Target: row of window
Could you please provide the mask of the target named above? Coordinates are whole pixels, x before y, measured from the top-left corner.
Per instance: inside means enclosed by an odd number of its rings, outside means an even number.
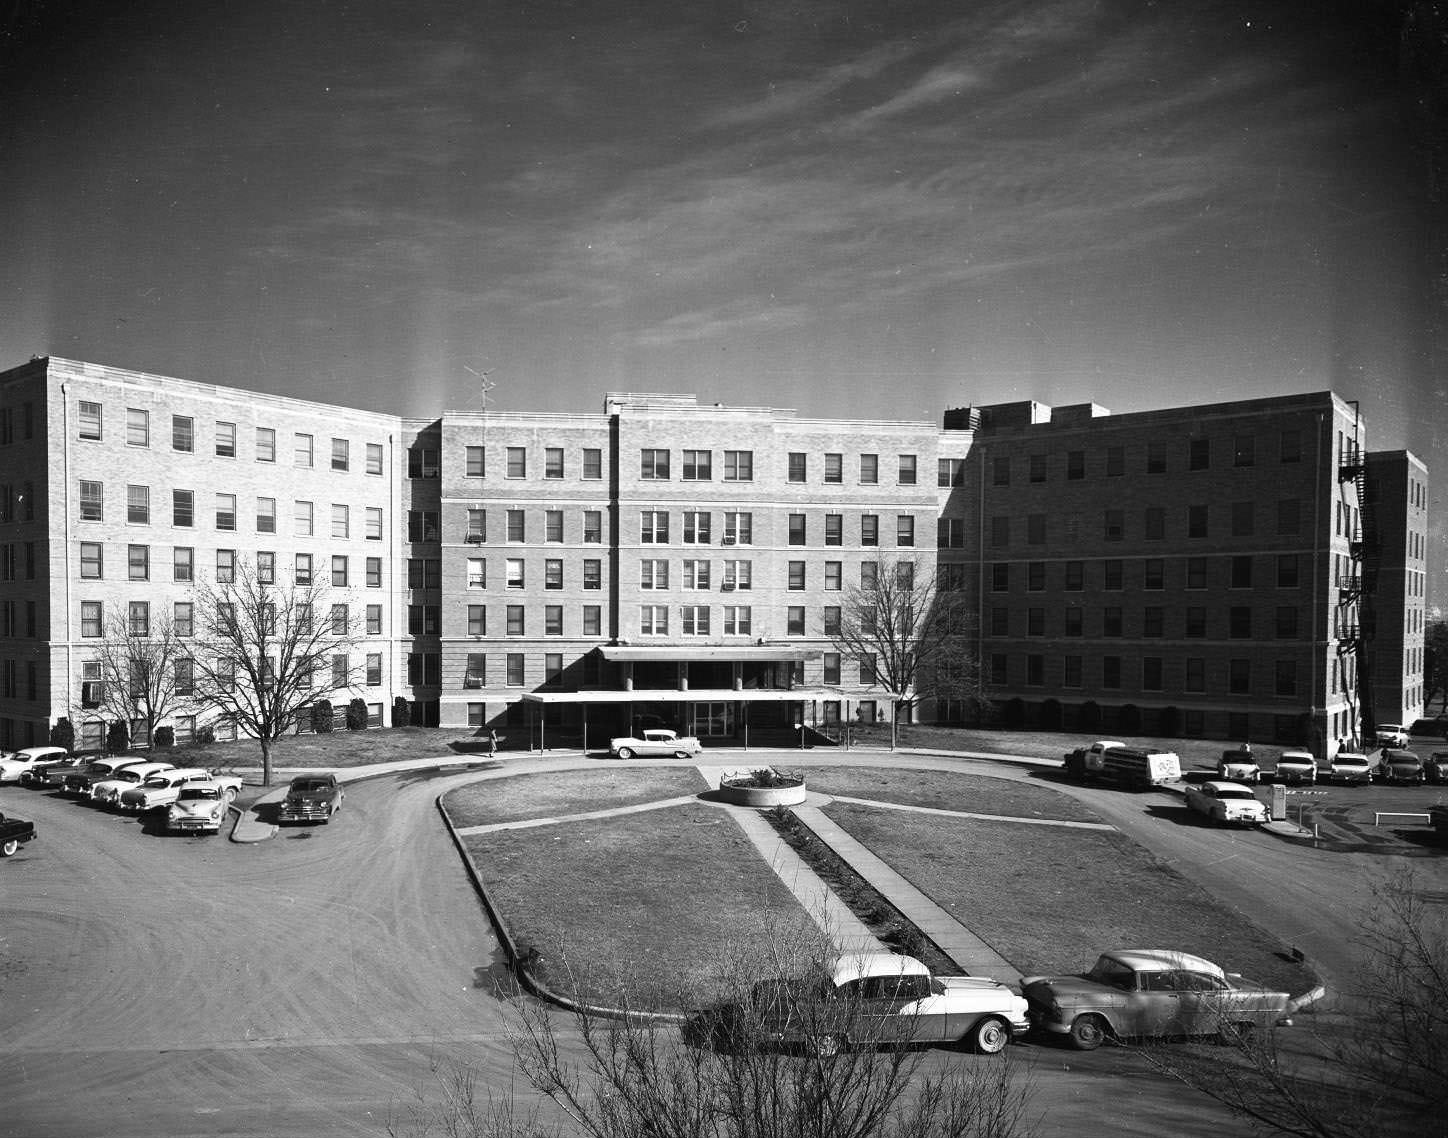
[[[1048,630],[1047,609],[1038,606],[1016,611],[1002,607],[992,607],[989,614],[988,635],[995,637],[1019,636],[1022,615],[1025,623],[1024,635],[1031,637],[1060,636],[1071,638],[1086,636],[1086,609],[1071,606],[1061,611],[1061,620]],[[1226,637],[1235,641],[1266,635],[1255,620],[1253,606],[1232,606],[1225,611]],[[1172,630],[1182,638],[1209,638],[1209,616],[1214,623],[1219,615],[1203,607],[1189,606],[1181,611],[1182,622]],[[1093,637],[1118,638],[1126,636],[1124,610],[1118,606],[1107,606],[1093,611]],[[1146,638],[1165,638],[1167,634],[1167,609],[1160,606],[1143,606],[1133,634]],[[1299,627],[1299,608],[1295,606],[1276,606],[1273,627],[1275,639],[1297,639]],[[1216,628],[1214,638],[1220,638],[1222,628]],[[1174,618],[1178,610],[1171,609]]]
[[[36,497],[32,480],[19,484],[0,484],[0,522],[4,524],[35,520],[35,501]]]
[[[354,559],[346,555],[332,555],[329,559],[308,553],[296,553],[293,562],[294,581],[299,587],[320,583],[319,573],[330,571],[330,584],[336,587],[348,587],[352,579],[351,567]],[[79,574],[82,579],[105,579],[105,543],[81,541],[79,545]],[[127,580],[152,580],[151,546],[142,544],[128,544],[127,549]],[[172,581],[191,584],[195,579],[196,555],[193,547],[172,547]],[[240,558],[248,555],[233,549],[217,549],[215,553],[214,579],[218,584],[235,582]],[[277,556],[274,551],[260,550],[250,554],[258,582],[262,584],[276,583]],[[383,581],[383,559],[379,557],[359,558],[364,564],[364,580],[367,587],[381,588]]]
[[[105,487],[102,481],[80,480],[78,498],[80,522],[103,522],[105,518]],[[151,487],[129,483],[126,488],[126,523],[137,525],[150,525],[152,518]],[[176,528],[194,528],[196,523],[195,491],[176,489],[171,492],[171,525]],[[238,529],[238,497],[230,493],[215,493],[214,498],[214,526],[217,531],[234,532]],[[293,504],[293,532],[295,536],[315,536],[316,516],[315,503],[296,499]],[[277,533],[277,499],[258,496],[255,500],[255,530],[259,533]],[[346,504],[332,503],[330,507],[330,536],[349,540],[352,536],[354,508]],[[382,507],[362,507],[363,537],[369,540],[383,540],[384,512]]]
[[[1065,689],[1098,688],[1109,691],[1130,688],[1146,692],[1180,692],[1188,694],[1269,695],[1286,697],[1298,695],[1298,661],[1291,659],[1270,660],[1270,668],[1250,658],[1230,658],[1223,674],[1208,668],[1208,660],[1198,657],[1168,658],[1156,656],[1130,657],[1115,656],[1089,657],[1070,655],[1050,659],[1041,654],[991,653],[987,672],[992,686],[1047,687],[1047,662],[1053,666],[1049,686]],[[1127,665],[1140,670],[1127,677]]]
[[[1128,565],[1132,568],[1131,585],[1149,591],[1166,590],[1169,567],[1183,566],[1180,576],[1172,572],[1173,581],[1190,591],[1207,590],[1214,566],[1226,566],[1226,585],[1234,590],[1264,586],[1256,569],[1259,559],[1271,559],[1268,565],[1275,564],[1275,584],[1277,588],[1298,588],[1301,584],[1303,555],[1289,553],[1273,555],[1229,555],[1213,558],[1203,556],[1180,559],[1147,558],[1139,559],[1071,560],[1060,562],[995,562],[990,565],[990,590],[995,593],[1009,592],[1018,581],[1023,566],[1025,591],[1032,592],[1058,590],[1069,592],[1084,591],[1089,587],[1107,591],[1123,591],[1126,587]]]
[[[81,600],[80,605],[80,624],[81,636],[88,639],[105,637],[107,630],[105,603],[100,600]],[[168,635],[180,638],[189,638],[196,635],[195,607],[192,602],[172,602]],[[125,608],[125,629],[130,635],[149,636],[151,628],[151,601],[129,601]],[[331,633],[336,636],[348,636],[356,632],[349,603],[331,604],[327,618]],[[364,607],[363,629],[368,636],[381,635],[383,630],[383,605],[367,603]],[[298,627],[309,628],[313,617],[306,606],[301,606],[296,617]]]
[[[126,407],[124,414],[124,438],[127,446],[145,448],[152,447],[152,416],[149,410]],[[79,439],[100,442],[105,436],[105,416],[103,403],[83,400],[78,402],[77,421]],[[172,414],[170,418],[170,450],[180,453],[195,453],[197,441],[196,422],[194,417]],[[212,423],[212,449],[216,457],[237,458],[239,431],[236,422],[217,420]],[[253,438],[253,457],[258,463],[278,462],[278,432],[273,428],[255,427]],[[311,470],[317,461],[316,438],[310,433],[293,432],[292,437],[292,466]],[[330,437],[329,469],[339,472],[349,472],[352,462],[351,441],[345,438]],[[384,472],[384,444],[365,442],[365,473],[381,476]]]
[[[0,638],[7,639],[17,638],[35,639],[39,633],[37,601],[31,600],[21,602],[10,599],[0,600]]]
[[[8,582],[22,579],[35,580],[37,572],[37,559],[36,544],[33,540],[20,543],[0,543],[0,581]]]
[[[17,441],[17,421],[20,428],[18,433],[21,439],[28,440],[34,438],[35,430],[34,404],[30,401],[25,401],[17,406],[8,406],[0,407],[0,445],[8,445]]]
[[[1230,503],[1227,535],[1234,537],[1251,537],[1256,534],[1258,502],[1249,500]],[[1286,498],[1276,502],[1275,534],[1288,536],[1300,534],[1301,504],[1298,498]],[[1211,507],[1206,504],[1191,504],[1186,507],[1184,536],[1190,540],[1206,539],[1212,536],[1210,522]],[[1167,507],[1151,506],[1143,509],[1140,539],[1150,541],[1167,540]],[[1102,539],[1117,543],[1127,539],[1126,510],[1108,507],[1102,514]],[[1018,516],[996,515],[990,518],[990,545],[996,548],[1011,545]],[[1048,515],[1043,513],[1025,515],[1025,544],[1046,545],[1048,538]],[[1065,522],[1067,533],[1057,536],[1059,540],[1075,541],[1080,538],[1074,516],[1063,518],[1056,516],[1056,523]]]
[[[991,459],[992,486],[1010,486],[1018,465],[1024,465],[1024,479],[1030,483],[1050,482],[1052,469],[1056,468],[1056,477],[1081,481],[1088,477],[1088,452],[1083,449],[1069,449],[1064,452],[1038,452],[1019,457],[1001,456]],[[1165,441],[1149,441],[1143,451],[1133,448],[1138,471],[1150,475],[1168,474],[1173,447]],[[1258,461],[1258,437],[1250,432],[1231,436],[1231,466],[1237,468],[1254,467]],[[1186,470],[1199,471],[1212,469],[1213,439],[1209,437],[1189,439],[1183,456]],[[1127,447],[1115,444],[1092,456],[1100,459],[1099,474],[1106,477],[1124,477],[1127,473]],[[1278,432],[1275,458],[1281,464],[1301,463],[1301,432],[1295,428]]]

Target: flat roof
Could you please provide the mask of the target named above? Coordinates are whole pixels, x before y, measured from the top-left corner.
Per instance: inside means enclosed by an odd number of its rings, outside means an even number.
[[[526,692],[521,695],[522,701],[543,704],[659,702],[800,702],[818,699],[835,700],[846,698],[846,693],[839,689],[820,687],[789,689],[665,689],[605,690],[558,692]]]
[[[738,660],[743,661],[799,661],[818,658],[823,650],[787,645],[691,646],[672,645],[666,646],[635,646],[611,645],[598,648],[605,660],[625,662],[696,661]]]

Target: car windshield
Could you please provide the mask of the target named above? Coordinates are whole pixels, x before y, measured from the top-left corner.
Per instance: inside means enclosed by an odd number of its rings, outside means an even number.
[[[194,801],[198,800],[215,799],[219,797],[219,791],[215,788],[191,788],[180,791],[180,800]]]
[[[318,779],[296,780],[292,785],[292,790],[298,792],[316,792],[327,791],[330,787],[330,783],[326,780]]]
[[[1135,990],[1135,972],[1130,967],[1110,957],[1102,955],[1085,978],[1098,983],[1124,991]]]
[[[1254,799],[1255,795],[1250,791],[1244,788],[1236,787],[1218,787],[1216,791],[1217,797],[1223,799]]]
[[[171,783],[170,779],[165,776],[153,776],[146,779],[143,784],[145,787],[158,788],[170,787]]]

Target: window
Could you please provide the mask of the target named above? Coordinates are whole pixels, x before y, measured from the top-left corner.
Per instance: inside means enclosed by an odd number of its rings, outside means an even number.
[[[544,611],[544,635],[549,636],[563,636],[563,605],[546,605]]]
[[[1011,567],[1009,563],[999,562],[991,564],[991,592],[1007,592],[1010,588]]]
[[[80,401],[78,405],[78,438],[85,440],[100,440],[102,436],[102,404],[96,402]]]
[[[381,541],[383,537],[383,530],[384,524],[382,507],[365,507],[365,540]]]
[[[1228,691],[1232,694],[1249,694],[1251,689],[1251,663],[1249,659],[1229,659],[1228,674]]]
[[[1102,685],[1103,689],[1118,690],[1122,687],[1121,678],[1122,674],[1121,657],[1117,656],[1105,656],[1102,660]]]
[[[294,581],[297,586],[310,586],[312,582],[312,555],[305,553],[297,553],[294,559]]]
[[[512,479],[520,479],[527,477],[527,464],[526,447],[506,447],[506,454],[505,477]]]
[[[482,589],[486,587],[486,563],[484,558],[468,558],[466,564],[466,587],[470,589]]]
[[[79,502],[80,520],[84,522],[99,522],[104,520],[104,484],[99,481],[82,480],[79,484]]]
[[[841,681],[841,654],[828,652],[823,654],[822,667],[822,682],[827,685],[839,685]]]
[[[917,473],[916,454],[900,454],[898,458],[898,484],[903,485],[915,485],[917,481]]]
[[[1161,657],[1148,657],[1142,658],[1142,690],[1147,691],[1163,691],[1163,662]]]
[[[683,588],[687,590],[710,590],[710,562],[706,560],[686,559],[683,563]]]
[[[1205,662],[1203,658],[1189,658],[1185,662],[1185,670],[1184,691],[1191,693],[1205,693]]]
[[[1043,591],[1045,587],[1045,562],[1035,561],[1027,564],[1027,591]]]
[[[376,443],[367,443],[365,454],[365,470],[367,475],[383,475],[383,445]]]
[[[1068,607],[1064,612],[1064,628],[1066,637],[1081,637],[1083,633],[1083,610],[1078,607]]]
[[[255,450],[257,462],[272,463],[276,462],[276,440],[274,428],[257,427],[256,432]]]
[[[526,542],[526,511],[522,509],[508,509],[505,514],[505,532],[506,542],[514,544]],[[472,525],[474,520],[470,510],[469,523],[469,533],[474,532]],[[484,512],[478,511],[479,515]]]
[[[173,578],[174,582],[191,583],[194,579],[194,549],[187,547],[174,547],[173,552]]]
[[[365,685],[371,687],[380,686],[382,682],[382,655],[378,653],[368,653],[365,657]],[[380,714],[374,715],[369,713],[369,725],[376,726],[380,725]]]
[[[667,544],[669,540],[669,514],[665,511],[647,510],[641,512],[641,531],[640,542],[646,544]]]
[[[1143,587],[1148,590],[1164,590],[1164,561],[1159,558],[1147,558],[1143,563]]]
[[[337,688],[346,688],[349,684],[350,661],[346,653],[332,655],[332,685]]]
[[[1111,446],[1106,448],[1105,474],[1109,477],[1118,477],[1125,475],[1124,446]]]
[[[879,545],[879,522],[878,515],[872,514],[863,514],[861,518],[861,546],[873,547]]]
[[[806,626],[805,608],[801,606],[788,606],[786,617],[786,634],[792,636],[805,636]]]
[[[598,448],[583,448],[583,462],[582,477],[586,480],[598,480],[602,478],[602,451]]]
[[[128,603],[128,623],[129,635],[143,637],[149,637],[149,603],[142,601],[133,601]]]
[[[1124,586],[1123,562],[1119,559],[1108,559],[1103,562],[1103,589],[1107,591],[1121,591]]]
[[[1147,507],[1144,514],[1144,536],[1146,540],[1163,540],[1165,536],[1165,510],[1161,507]]]
[[[1300,501],[1294,497],[1290,499],[1280,499],[1277,504],[1277,515],[1276,532],[1280,535],[1295,535],[1299,533],[1300,527]]]
[[[331,582],[334,587],[348,587],[348,557],[344,555],[334,555],[331,559]]]
[[[788,514],[788,544],[792,546],[804,546],[806,542],[806,515],[799,513]]]
[[[1280,606],[1276,608],[1275,631],[1277,639],[1296,639],[1298,635],[1298,610],[1296,606]]]
[[[725,450],[724,455],[724,481],[752,481],[752,468],[753,452],[745,450]]]
[[[505,563],[505,588],[510,589],[523,589],[525,585],[525,563],[523,558],[508,558]]]
[[[940,458],[938,462],[937,482],[940,487],[960,486],[964,485],[965,477],[965,460],[957,458]]]
[[[1281,431],[1279,438],[1279,454],[1281,463],[1297,463],[1301,461],[1301,434],[1299,430],[1291,429]]]
[[[1229,610],[1229,636],[1233,639],[1252,639],[1252,610],[1250,606],[1231,606]]]
[[[294,502],[294,532],[296,536],[312,536],[314,531],[313,526],[313,502],[299,500]]]
[[[1207,588],[1207,563],[1205,558],[1199,557],[1192,557],[1187,559],[1186,587],[1189,590],[1201,590]]]
[[[1188,606],[1185,610],[1185,626],[1184,633],[1187,638],[1206,638],[1206,609],[1201,606]]]
[[[433,636],[438,634],[440,629],[440,606],[433,604],[413,604],[408,606],[408,633],[412,636]]]
[[[878,483],[878,454],[861,454],[859,460],[859,480],[861,484],[873,485]]]
[[[345,439],[333,438],[331,442],[331,469],[335,471],[348,471],[350,466],[349,449],[349,441]]]
[[[344,636],[348,634],[349,618],[348,604],[332,604],[330,612],[330,627],[332,636]]]
[[[1251,435],[1237,435],[1234,439],[1234,459],[1233,466],[1238,467],[1250,467],[1255,465],[1255,437]]]
[[[1202,539],[1208,537],[1208,507],[1204,504],[1188,505],[1188,514],[1187,535],[1188,539]]]
[[[484,478],[485,449],[483,446],[469,445],[464,448],[465,460],[465,477],[472,478]]]
[[[382,559],[378,557],[366,557],[365,562],[365,572],[366,586],[370,588],[380,588],[382,584]]]
[[[723,544],[728,545],[736,544],[743,545],[752,545],[752,513],[746,512],[726,512],[724,516],[724,527]]]
[[[439,515],[437,511],[425,510],[408,510],[408,541],[412,543],[439,541]]]
[[[583,542],[587,544],[598,544],[602,542],[602,511],[594,510],[586,510],[583,514]]]
[[[711,514],[706,511],[685,511],[683,517],[683,540],[685,544],[709,544],[711,540]]]
[[[877,587],[879,563],[874,561],[865,561],[860,563],[860,588],[867,590],[873,590]]]
[[[1064,590],[1069,591],[1081,591],[1084,586],[1084,563],[1080,561],[1066,561],[1064,568]]]
[[[682,464],[682,479],[689,481],[707,481],[711,479],[711,464],[712,452],[708,450],[693,450],[687,449],[683,451]]]
[[[1297,554],[1282,554],[1277,556],[1277,588],[1297,588],[1299,584],[1299,558]]]
[[[838,512],[825,515],[824,540],[826,546],[842,546],[843,517]]]
[[[1238,555],[1230,558],[1230,587],[1234,589],[1246,589],[1252,587],[1253,567],[1253,558],[1249,555]]]
[[[897,515],[897,537],[896,542],[898,547],[914,547],[915,538],[914,519],[913,515]]]
[[[1085,452],[1081,450],[1072,450],[1067,452],[1067,480],[1081,480],[1085,478]]]
[[[349,509],[347,505],[334,503],[331,507],[331,537],[341,539],[348,539],[350,535]]]
[[[1119,509],[1107,509],[1104,514],[1104,540],[1112,542],[1118,542],[1124,539],[1124,524],[1123,511]]]
[[[467,625],[468,635],[481,637],[486,635],[487,631],[486,618],[486,605],[467,605]]]
[[[824,590],[829,591],[840,591],[842,587],[842,561],[827,561],[824,565]]]
[[[172,445],[173,451],[184,453],[192,453],[194,448],[194,420],[188,416],[172,415]]]
[[[584,590],[596,591],[601,589],[601,559],[584,559],[582,567],[582,586]]]
[[[103,636],[103,603],[99,601],[81,601],[81,636],[89,638],[97,638]]]
[[[1008,636],[1010,624],[1010,610],[1004,607],[992,607],[991,612],[991,629],[990,634],[994,636]]]
[[[475,544],[480,543],[486,540],[486,510],[481,508],[469,508],[467,511],[465,541]]]
[[[312,434],[294,433],[294,466],[298,468],[310,469],[313,465],[314,459],[314,442]]]
[[[727,591],[737,589],[743,591],[748,591],[752,589],[752,560],[726,560],[723,564],[722,590]]]
[[[550,558],[545,560],[544,583],[545,590],[561,590],[563,586],[563,563],[561,559]]]
[[[804,561],[789,561],[787,570],[788,590],[793,591],[803,591],[806,586],[806,573]]]
[[[1047,456],[1043,454],[1030,454],[1028,458],[1028,480],[1032,483],[1042,483],[1047,481]]]
[[[843,455],[839,453],[826,453],[823,460],[824,464],[824,482],[828,484],[838,484],[843,482]]]
[[[1027,635],[1033,637],[1045,636],[1045,625],[1044,608],[1032,607],[1027,609]]]
[[[640,634],[645,635],[652,635],[663,636],[668,634],[668,608],[664,605],[640,605]]]
[[[1006,456],[992,458],[992,486],[1010,486],[1010,458]]]
[[[236,496],[231,494],[217,494],[215,502],[215,529],[223,531],[234,531],[236,527]]]
[[[1244,536],[1252,536],[1254,529],[1254,502],[1250,501],[1232,502],[1231,513],[1231,533],[1233,537]]]
[[[1158,606],[1146,606],[1143,611],[1143,636],[1149,638],[1161,638],[1164,634],[1164,610]]]
[[[1027,654],[1026,659],[1026,685],[1031,686],[1044,686],[1044,657],[1039,654]]]
[[[1115,606],[1109,606],[1103,609],[1103,637],[1122,637],[1122,608]]]
[[[1210,438],[1198,438],[1189,441],[1189,447],[1188,470],[1205,470],[1210,468]]]
[[[149,412],[141,409],[128,408],[126,412],[127,434],[127,445],[134,447],[149,447]]]
[[[684,605],[681,609],[681,615],[682,635],[708,636],[710,632],[710,608],[706,605]]]
[[[641,451],[641,466],[640,477],[644,480],[666,480],[670,478],[669,463],[669,456],[670,452],[666,449],[656,449],[646,448]]]
[[[217,421],[214,426],[215,432],[214,452],[217,457],[235,458],[236,454],[236,424],[231,422]]]
[[[1027,545],[1040,545],[1046,542],[1046,514],[1032,514],[1027,516]]]
[[[789,452],[787,460],[787,473],[788,481],[792,483],[803,483],[807,481],[807,455],[802,452]]]
[[[437,478],[439,474],[438,451],[433,448],[418,446],[408,448],[408,477],[412,480]]]

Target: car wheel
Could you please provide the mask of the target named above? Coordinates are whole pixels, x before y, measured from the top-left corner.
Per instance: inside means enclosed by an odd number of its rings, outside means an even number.
[[[833,1059],[845,1049],[846,1041],[838,1035],[826,1035],[818,1037],[811,1038],[809,1042],[809,1051],[813,1056],[823,1059]]]
[[[632,749],[627,747],[620,747],[617,752],[617,756],[619,759],[626,760],[632,758],[634,753]]]
[[[998,1017],[991,1016],[983,1019],[973,1026],[966,1036],[970,1049],[981,1054],[997,1054],[1004,1050],[1011,1037],[1011,1032],[1007,1023]]]
[[[691,757],[689,752],[681,750],[674,751],[674,757],[680,759],[687,759]]]
[[[1071,1024],[1068,1039],[1075,1049],[1085,1051],[1097,1049],[1109,1038],[1109,1027],[1100,1015],[1088,1013],[1077,1016]]]
[[[13,839],[4,842],[3,846],[0,846],[0,856],[9,857],[14,855],[19,849],[19,843],[18,839]]]

